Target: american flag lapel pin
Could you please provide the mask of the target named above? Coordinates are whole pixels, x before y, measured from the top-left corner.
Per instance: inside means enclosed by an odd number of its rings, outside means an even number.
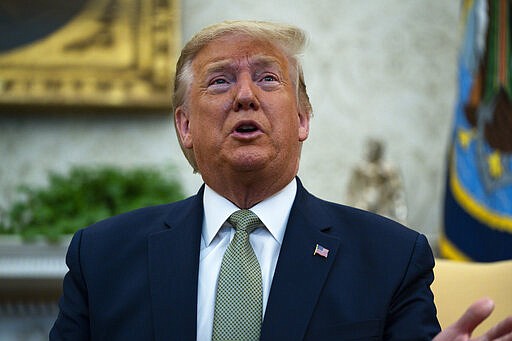
[[[329,251],[330,250],[318,244],[317,243],[313,255],[317,255],[321,256],[325,258],[327,258]]]

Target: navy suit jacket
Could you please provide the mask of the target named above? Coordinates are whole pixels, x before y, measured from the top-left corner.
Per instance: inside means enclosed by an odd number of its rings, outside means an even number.
[[[440,331],[430,286],[433,278],[433,256],[425,237],[390,220],[367,212],[321,200],[308,193],[298,180],[298,190],[290,215],[273,280],[261,332],[261,340],[429,340]],[[76,233],[71,242],[66,259],[69,270],[64,280],[59,315],[50,334],[50,340],[196,340],[198,266],[203,210],[201,189],[197,195],[180,202],[137,210],[98,223]],[[326,258],[313,254],[317,243],[330,250]]]

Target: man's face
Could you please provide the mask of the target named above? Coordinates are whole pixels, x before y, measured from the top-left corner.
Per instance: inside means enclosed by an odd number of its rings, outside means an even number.
[[[206,182],[218,173],[229,175],[236,173],[266,170],[277,176],[294,176],[297,172],[300,153],[300,143],[308,137],[309,119],[308,114],[299,112],[295,79],[290,73],[293,69],[280,49],[272,44],[254,39],[244,35],[227,35],[208,44],[197,54],[192,64],[193,79],[186,103],[176,110],[176,123],[184,147],[193,149],[199,171]]]

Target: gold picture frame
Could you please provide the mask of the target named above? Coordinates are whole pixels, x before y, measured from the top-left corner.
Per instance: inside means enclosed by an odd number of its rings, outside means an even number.
[[[24,45],[0,52],[0,107],[80,107],[164,110],[169,109],[175,65],[180,47],[180,16],[178,0],[84,0],[85,3],[78,13],[62,26],[47,36]]]

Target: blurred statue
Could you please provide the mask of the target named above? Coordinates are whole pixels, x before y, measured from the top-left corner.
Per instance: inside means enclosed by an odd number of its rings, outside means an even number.
[[[373,139],[369,139],[366,145],[365,160],[353,170],[348,184],[347,195],[347,204],[359,208],[379,214],[400,222],[406,225],[407,209],[405,199],[405,195],[400,175],[397,169],[383,160],[384,150],[383,142]]]

